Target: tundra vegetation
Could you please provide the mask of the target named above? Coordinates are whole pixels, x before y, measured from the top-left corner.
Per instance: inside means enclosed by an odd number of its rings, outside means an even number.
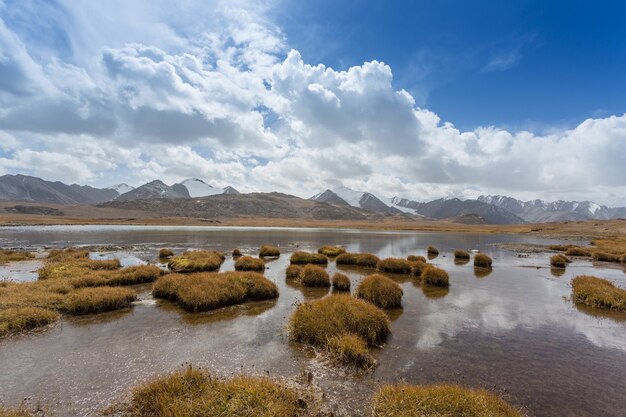
[[[408,260],[397,258],[386,258],[378,262],[377,267],[379,271],[395,273],[402,274],[409,274],[411,271],[411,264]]]
[[[232,257],[235,258],[242,256],[242,253],[240,249],[238,248],[234,248],[232,252]]]
[[[346,253],[339,255],[336,259],[336,265],[353,265],[361,267],[376,268],[380,260],[377,256],[367,253]]]
[[[265,270],[265,263],[263,259],[247,256],[243,256],[238,258],[234,265],[235,271],[256,271],[260,272]]]
[[[267,244],[261,246],[259,252],[259,257],[279,257],[280,255],[280,251],[278,247],[271,245],[267,245]]]
[[[168,263],[170,269],[175,272],[209,272],[218,270],[221,266],[225,258],[223,253],[215,251],[186,251],[180,255],[171,258]]]
[[[398,384],[396,385],[383,385],[374,396],[373,403],[373,417],[382,417],[427,416],[443,417],[448,416],[489,417],[493,416],[506,417],[522,417],[519,412],[499,397],[484,389],[471,389],[449,384],[426,386]]]
[[[278,297],[278,290],[275,284],[257,272],[229,271],[231,272],[215,273],[171,274],[158,278],[153,287],[153,296],[174,301],[187,311],[196,312],[207,311],[230,305],[240,304],[249,301],[273,299]]]
[[[426,285],[442,287],[449,287],[449,277],[448,273],[444,270],[440,268],[436,267],[432,265],[428,265],[422,272],[421,277],[422,282]]]
[[[454,255],[455,259],[470,259],[470,255],[469,252],[466,251],[461,249],[458,249],[454,251]]]
[[[385,312],[372,304],[352,297],[347,294],[334,294],[298,305],[296,309],[289,319],[289,336],[293,341],[314,346],[326,350],[333,359],[342,364],[368,368],[374,365],[375,361],[369,352],[369,348],[383,344],[390,333],[390,321]],[[360,339],[363,343],[355,342],[355,338]],[[364,345],[368,350],[363,350]]]
[[[33,259],[35,258],[34,254],[26,251],[17,251],[0,249],[0,265],[7,264],[5,263],[16,261],[23,261]]]
[[[344,253],[346,253],[346,251],[343,247],[337,246],[324,246],[318,249],[318,253],[330,257],[336,257]]]
[[[340,272],[336,272],[332,277],[331,281],[334,291],[350,291],[351,286],[351,282],[348,276]]]
[[[306,264],[302,269],[300,277],[300,282],[302,286],[309,287],[330,287],[331,284],[329,275],[324,268],[313,264]]]
[[[427,261],[427,259],[423,256],[413,255],[409,255],[406,259],[410,262],[422,262],[426,263]]]
[[[420,279],[425,268],[431,264],[421,261],[416,261],[411,263],[411,275],[418,277]]]
[[[402,301],[403,291],[398,284],[389,278],[379,274],[373,274],[364,278],[359,284],[357,288],[356,295],[359,298],[369,302],[383,309],[398,308],[402,306],[401,299]]]
[[[584,257],[588,257],[592,255],[591,251],[585,248],[580,247],[576,246],[571,246],[565,251],[565,255],[568,256]]]
[[[301,251],[296,251],[291,255],[290,260],[290,264],[317,264],[324,265],[328,264],[328,259],[325,255],[316,253],[312,253]]]
[[[611,262],[620,263],[624,257],[623,255],[620,255],[603,252],[597,251],[593,253],[592,258],[594,261],[605,262]]]
[[[626,290],[615,286],[613,283],[605,279],[592,276],[584,276],[576,276],[572,281],[572,288],[573,300],[578,303],[582,303],[595,308],[601,308],[626,311]]]
[[[439,254],[439,250],[436,248],[432,246],[428,246],[427,250],[427,254],[430,260],[438,256]]]
[[[474,265],[475,267],[484,268],[491,268],[492,266],[492,259],[488,255],[481,253],[479,253],[474,256]]]
[[[159,252],[159,258],[163,259],[165,258],[169,258],[173,256],[174,256],[174,252],[171,249],[167,248],[161,248]]]
[[[564,268],[568,265],[567,264],[571,262],[571,260],[565,256],[561,254],[557,254],[550,257],[550,265],[554,268]]]
[[[294,280],[299,279],[302,271],[302,267],[298,265],[292,264],[287,267],[286,272],[286,279],[290,280]]]

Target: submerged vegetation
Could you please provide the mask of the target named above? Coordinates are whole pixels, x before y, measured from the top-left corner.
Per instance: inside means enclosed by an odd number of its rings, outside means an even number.
[[[265,271],[265,262],[261,259],[248,256],[243,256],[238,258],[234,265],[235,271]]]
[[[318,253],[330,257],[335,257],[341,255],[341,254],[346,253],[346,251],[343,247],[337,246],[324,246],[318,249]]]
[[[436,267],[432,265],[428,265],[423,271],[421,275],[422,282],[427,285],[433,286],[444,287],[449,287],[449,277],[448,273],[444,270],[440,268]]]
[[[351,282],[348,276],[340,272],[336,272],[332,277],[331,281],[334,291],[350,291],[351,286]]]
[[[290,258],[290,264],[321,264],[325,265],[328,263],[328,259],[325,255],[316,253],[312,253],[301,251],[297,251],[292,254]]]
[[[168,265],[171,270],[177,272],[198,272],[215,271],[219,269],[225,258],[223,254],[215,251],[187,251],[182,254],[171,258]]]
[[[380,260],[377,256],[367,253],[345,253],[338,256],[336,260],[337,265],[353,265],[361,267],[376,268]]]
[[[521,417],[521,414],[499,397],[483,389],[471,389],[449,384],[429,386],[423,386],[403,384],[382,386],[376,394],[373,401],[373,417],[390,417],[423,416],[444,417],[448,416],[489,417],[495,416],[504,417]]]
[[[386,258],[378,262],[377,267],[378,270],[385,272],[397,273],[402,274],[407,274],[411,272],[411,263],[407,260],[399,258]]]
[[[278,247],[271,245],[261,245],[259,253],[259,257],[279,257],[280,255],[280,251]]]
[[[394,308],[398,308],[402,306],[401,299],[402,301],[403,291],[398,284],[389,278],[379,274],[372,274],[363,279],[357,287],[356,296],[377,306],[384,309]]]
[[[611,282],[605,279],[592,276],[577,276],[572,281],[572,291],[574,301],[580,303],[597,308],[603,308],[626,311],[626,289],[622,289],[617,287]]]
[[[303,286],[310,287],[329,287],[331,286],[329,275],[325,269],[319,266],[311,264],[307,264],[302,270],[300,276],[300,282]]]
[[[479,253],[474,256],[474,265],[475,267],[486,268],[491,268],[492,266],[492,259],[488,255],[481,253]]]
[[[170,274],[159,278],[153,286],[153,295],[158,298],[168,299],[176,302],[184,309],[193,312],[207,311],[225,306],[243,303],[247,301],[272,299],[278,297],[278,290],[275,284],[257,272],[232,272],[214,273]]]

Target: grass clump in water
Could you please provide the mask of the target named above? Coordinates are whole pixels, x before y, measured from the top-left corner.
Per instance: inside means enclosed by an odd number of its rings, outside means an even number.
[[[343,247],[337,246],[324,246],[318,249],[318,253],[330,257],[336,257],[344,253],[346,253],[346,251]]]
[[[0,310],[0,337],[10,334],[14,334],[46,326],[58,320],[58,313],[51,309],[36,307],[14,307]]]
[[[554,268],[564,268],[568,265],[567,264],[571,262],[571,260],[565,256],[560,254],[555,255],[551,256],[550,261],[550,265]]]
[[[115,310],[130,307],[131,303],[136,299],[136,294],[133,290],[126,288],[99,287],[97,288],[83,288],[72,291],[66,297],[62,310],[67,313],[73,315],[78,315],[96,313]]]
[[[160,249],[159,254],[159,258],[169,258],[173,256],[174,256],[174,252],[170,249],[166,248],[162,248],[164,249]]]
[[[234,258],[241,257],[242,255],[242,253],[240,249],[239,248],[235,248],[232,252],[232,257]]]
[[[438,256],[439,254],[439,250],[436,248],[432,246],[428,246],[427,250],[427,254],[431,259]]]
[[[353,265],[361,267],[376,268],[380,260],[377,256],[367,253],[345,253],[338,256],[336,260],[337,265]]]
[[[597,308],[602,308],[626,311],[626,290],[617,287],[611,282],[607,280],[592,276],[577,276],[572,281],[572,288],[573,298],[575,302],[585,304]]]
[[[259,253],[259,257],[279,257],[280,255],[280,251],[278,247],[271,245],[261,245]]]
[[[403,291],[398,284],[389,278],[379,274],[373,274],[364,278],[357,287],[356,296],[377,306],[384,309],[395,308],[399,308],[402,306],[401,302],[403,294]]]
[[[470,255],[467,251],[459,249],[458,249],[454,251],[454,255],[455,259],[470,259]]]
[[[292,254],[290,258],[290,264],[321,264],[325,265],[328,263],[328,259],[325,255],[317,253],[312,253],[301,251],[297,251]]]
[[[424,256],[410,255],[406,259],[410,262],[421,262],[426,263],[427,261],[427,260]]]
[[[265,262],[261,259],[248,256],[241,257],[235,262],[234,267],[236,271],[265,271]]]
[[[594,261],[607,262],[613,262],[618,263],[622,262],[623,256],[618,255],[604,252],[599,252],[599,251],[593,253],[592,258]]]
[[[331,281],[334,291],[350,291],[351,286],[351,282],[348,276],[337,271],[332,277]]]
[[[484,389],[471,389],[449,384],[429,386],[423,386],[403,384],[382,386],[375,395],[373,401],[373,417],[395,417],[416,416],[449,417],[456,416],[479,417],[522,417],[522,415],[511,406],[497,396]]]
[[[449,277],[448,273],[444,270],[429,264],[423,271],[421,277],[423,283],[430,286],[447,287],[449,286]]]
[[[397,273],[402,274],[407,274],[411,272],[411,264],[408,260],[397,258],[386,258],[378,262],[377,267],[378,270],[385,272]]]
[[[0,265],[7,263],[7,262],[22,261],[33,259],[36,257],[30,252],[22,251],[4,250],[0,249]]]
[[[590,250],[581,247],[575,246],[571,246],[573,247],[569,247],[565,252],[566,257],[567,256],[571,256],[588,257],[592,255]]]
[[[416,261],[411,263],[411,275],[421,279],[422,274],[425,268],[431,264],[428,264],[428,263],[420,261]]]
[[[332,358],[342,365],[355,366],[360,368],[369,369],[375,367],[376,361],[370,352],[364,340],[359,336],[352,334],[343,334],[343,335],[332,337],[328,343],[327,349]]]
[[[89,251],[83,249],[77,248],[68,248],[64,249],[56,249],[50,250],[48,254],[47,261],[52,262],[64,262],[77,260],[82,259],[87,259],[89,256]]]
[[[168,265],[171,270],[177,272],[200,272],[215,271],[219,269],[224,260],[223,254],[215,251],[187,251],[182,254],[171,258]]]
[[[185,417],[216,416],[223,417],[294,417],[309,415],[306,404],[295,390],[265,378],[240,375],[226,380],[215,377],[204,371],[187,367],[186,369],[175,372],[169,375],[156,378],[133,390],[129,409],[125,416],[130,417],[152,417],[156,416]]]
[[[289,265],[286,270],[286,279],[292,280],[299,279],[302,272],[302,267],[294,264],[295,265]]]
[[[240,304],[248,301],[274,299],[278,297],[278,290],[275,284],[256,272],[233,271],[220,273],[197,273],[185,275],[181,274],[169,274],[158,279],[153,288],[153,295],[158,298],[163,298],[175,301],[186,310],[194,312],[207,311],[230,305]]]
[[[301,285],[308,287],[330,287],[331,283],[330,282],[329,274],[322,267],[315,265],[311,264],[307,264],[302,270],[300,277]]]
[[[479,253],[475,255],[474,260],[474,266],[476,267],[487,268],[491,268],[492,266],[492,259],[488,255],[481,253]]]

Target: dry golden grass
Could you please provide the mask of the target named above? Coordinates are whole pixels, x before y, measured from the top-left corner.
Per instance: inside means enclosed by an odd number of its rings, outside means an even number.
[[[439,250],[436,248],[432,246],[428,246],[427,250],[427,254],[430,255],[437,256],[439,254]]]
[[[14,307],[0,310],[0,337],[10,334],[14,334],[46,326],[58,320],[58,313],[51,309],[36,307]]]
[[[360,368],[369,369],[375,367],[376,361],[370,352],[364,340],[359,336],[352,334],[343,334],[343,335],[332,337],[328,342],[327,348],[329,353],[332,358],[342,365],[355,366]]]
[[[232,252],[232,257],[234,258],[242,256],[242,252],[237,248],[235,248]]]
[[[550,261],[550,265],[554,268],[565,268],[567,265],[569,259],[562,255],[558,254],[556,255],[551,256]]]
[[[609,253],[597,251],[593,253],[592,257],[594,261],[607,262],[611,262],[618,263],[622,262],[623,257],[622,255],[612,254]]]
[[[329,287],[331,286],[329,275],[324,268],[316,265],[311,264],[307,264],[302,270],[300,277],[300,281],[301,285],[308,287]]]
[[[82,288],[74,290],[67,294],[62,310],[67,313],[73,315],[78,315],[96,313],[115,310],[130,307],[131,303],[136,299],[136,294],[133,290],[126,288],[99,287],[95,288]]]
[[[278,297],[278,290],[275,284],[257,272],[249,272],[232,271],[220,273],[197,273],[185,275],[181,274],[169,274],[158,279],[153,288],[154,297],[169,299],[175,301],[186,310],[194,312],[206,311],[230,305],[239,304],[247,301],[273,299]]]
[[[331,281],[334,291],[350,291],[351,286],[351,282],[348,276],[340,272],[336,272],[332,277]]]
[[[421,277],[423,283],[430,286],[449,287],[449,278],[448,273],[444,270],[435,266],[429,265],[423,271]]]
[[[390,332],[390,321],[384,311],[373,305],[362,300],[355,299],[349,295],[335,294],[299,305],[289,319],[289,334],[291,340],[327,349],[333,354],[344,351],[343,362],[349,357],[358,357],[358,349],[349,347],[349,340],[341,342],[338,339],[345,335],[352,335],[359,338],[369,347],[379,345],[385,341]],[[329,350],[329,344],[332,339],[337,339],[334,343],[337,345],[334,350]],[[363,367],[363,362],[359,359],[354,365]],[[351,353],[346,352],[351,348]]]
[[[411,274],[421,279],[422,274],[425,268],[431,264],[421,261],[416,261],[411,263]]]
[[[87,287],[106,286],[132,285],[156,281],[155,280],[165,272],[156,266],[150,265],[142,265],[116,269],[103,269],[102,266],[115,265],[119,265],[119,261],[113,262],[103,261],[79,260],[59,263],[49,263],[43,267],[38,271],[40,280],[60,280],[71,285],[75,288]]]
[[[572,247],[576,247],[576,245],[562,245],[554,244],[552,245],[548,245],[548,249],[558,251],[565,251]]]
[[[265,262],[261,259],[248,256],[245,256],[238,258],[234,265],[235,270],[240,271],[255,271],[260,272],[265,270]]]
[[[131,406],[125,416],[132,417],[200,417],[208,416],[223,417],[295,417],[307,415],[306,405],[295,390],[279,384],[268,379],[241,375],[226,380],[215,377],[206,372],[188,367],[187,369],[178,371],[166,376],[156,378],[132,390]]]
[[[174,256],[174,252],[171,249],[167,248],[163,248],[159,250],[159,258],[169,258],[173,256]]]
[[[586,257],[591,256],[591,251],[582,247],[573,246],[569,248],[565,251],[565,255],[568,256],[577,256]]]
[[[409,274],[411,271],[411,264],[408,260],[397,258],[386,258],[378,262],[377,269],[381,271],[394,273],[405,274]]]
[[[423,256],[409,255],[407,258],[408,261],[413,262],[422,262],[426,263],[427,261],[427,259]]]
[[[169,261],[168,265],[172,271],[179,272],[200,272],[215,271],[219,269],[224,260],[223,254],[215,251],[186,251],[181,255],[173,257]]]
[[[503,400],[486,390],[465,388],[455,385],[446,384],[430,386],[422,386],[403,384],[396,385],[383,385],[373,398],[373,417],[404,417],[409,416],[432,417],[521,417],[522,415]]]
[[[4,250],[0,249],[0,265],[7,263],[7,262],[22,261],[33,259],[36,257],[30,252],[22,251]]]
[[[380,260],[377,256],[367,253],[345,253],[338,256],[336,260],[337,265],[353,265],[361,267],[372,268],[376,268]]]
[[[454,255],[455,259],[470,259],[470,255],[467,251],[459,249],[458,249],[454,251]]]
[[[24,410],[20,409],[9,409],[4,407],[0,405],[0,417],[30,417],[33,415],[32,414]]]
[[[357,288],[356,295],[359,298],[369,302],[381,308],[387,309],[392,308],[398,308],[402,306],[401,299],[402,301],[403,291],[398,284],[389,278],[379,274],[373,274],[364,278],[359,284]]]
[[[259,253],[259,257],[279,257],[280,255],[280,251],[278,247],[270,245],[261,245]]]
[[[89,251],[83,249],[77,248],[69,248],[65,249],[56,249],[50,250],[48,254],[47,261],[52,262],[64,262],[77,260],[82,259],[87,259],[89,256]]]
[[[626,311],[626,289],[622,289],[617,287],[610,281],[596,277],[590,276],[577,276],[572,281],[572,291],[574,301],[580,303],[588,305],[597,308],[603,308]]]
[[[481,253],[479,253],[474,256],[474,266],[476,267],[487,268],[491,268],[492,266],[492,259],[488,255]]]
[[[328,263],[328,258],[322,254],[312,253],[301,251],[297,251],[292,254],[290,258],[290,264],[322,264],[324,265]]]
[[[318,253],[330,257],[335,257],[341,255],[341,254],[346,253],[346,251],[343,247],[337,246],[324,246],[318,249]]]
[[[302,267],[294,264],[295,265],[289,265],[286,270],[286,279],[292,280],[297,279],[299,279],[302,271]]]

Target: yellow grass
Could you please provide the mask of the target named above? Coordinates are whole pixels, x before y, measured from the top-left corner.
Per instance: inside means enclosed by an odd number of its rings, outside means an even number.
[[[351,282],[348,276],[340,272],[336,272],[332,277],[331,281],[334,291],[350,291]]]
[[[185,275],[181,274],[169,274],[158,279],[153,288],[153,293],[155,297],[173,300],[186,310],[194,312],[207,311],[225,306],[243,303],[247,301],[272,299],[278,297],[278,290],[275,284],[257,272],[248,272],[233,271],[220,273],[197,273]]]
[[[395,273],[403,274],[407,274],[411,272],[411,264],[408,260],[397,258],[386,258],[378,262],[377,269],[381,271]]]
[[[292,254],[290,258],[290,263],[293,264],[324,264],[324,265],[328,263],[328,259],[325,255],[321,254],[304,252],[305,251],[297,251]]]
[[[423,271],[429,264],[423,261],[419,261],[411,262],[411,274],[415,276],[419,279],[421,279],[421,278]]]
[[[455,259],[470,259],[470,255],[467,251],[459,249],[458,249],[454,251],[454,255]]]
[[[611,282],[607,280],[592,276],[577,276],[572,281],[572,286],[573,298],[575,302],[582,303],[597,308],[603,308],[626,311],[626,289],[618,288]]]
[[[171,270],[177,272],[198,272],[215,271],[219,269],[224,260],[223,254],[213,251],[187,251],[182,254],[183,255],[172,257],[168,264]]]
[[[232,252],[232,257],[234,258],[242,256],[242,252],[237,248],[235,248]]]
[[[159,258],[169,258],[173,256],[174,256],[174,252],[170,249],[166,248],[162,248],[164,249],[160,249],[159,254]]]
[[[238,258],[234,265],[235,270],[240,271],[256,271],[260,272],[265,270],[265,262],[261,259],[248,256],[244,256],[239,258]]]
[[[358,367],[367,369],[372,368],[376,365],[376,361],[370,352],[364,340],[359,336],[352,334],[344,334],[342,335],[333,337],[329,340],[327,348],[332,358],[333,358],[342,365],[352,365]]]
[[[302,270],[300,277],[300,282],[303,286],[310,287],[328,287],[331,285],[329,275],[326,270],[319,266],[311,264],[307,264]]]
[[[396,385],[383,385],[374,396],[373,405],[373,417],[406,417],[410,416],[431,417],[522,417],[520,413],[500,398],[484,389],[471,389],[449,384],[429,386],[423,386],[403,384]]]
[[[32,414],[24,410],[20,409],[10,409],[3,407],[0,404],[0,417],[30,417],[33,415]]]
[[[85,259],[89,257],[89,251],[83,249],[77,248],[69,248],[65,249],[56,249],[50,250],[48,254],[47,261],[52,262],[61,262],[72,261],[80,259]]]
[[[574,247],[569,247],[565,252],[566,257],[567,256],[580,256],[584,257],[591,256],[591,251],[587,249],[581,247],[573,246]]]
[[[437,256],[439,254],[439,250],[436,248],[432,246],[428,246],[427,250],[427,254],[430,255]]]
[[[444,270],[440,268],[430,265],[428,265],[423,271],[421,277],[423,283],[430,286],[449,287],[449,278],[448,273]]]
[[[379,274],[373,274],[364,278],[357,287],[356,296],[377,306],[384,309],[401,307],[401,300],[403,295],[403,291],[398,284],[389,278]]]
[[[289,265],[286,270],[286,279],[290,279],[291,280],[295,279],[299,279],[302,272],[302,267],[294,264],[295,265]]]
[[[0,249],[0,265],[4,264],[8,262],[21,261],[27,260],[34,259],[35,256],[30,252],[22,251],[4,250]]]
[[[407,258],[408,261],[413,262],[422,262],[426,263],[427,261],[427,259],[423,256],[409,255]]]
[[[565,268],[567,265],[566,257],[559,254],[551,256],[550,261],[550,265],[555,268]]]
[[[62,310],[67,313],[73,315],[78,315],[110,311],[130,307],[132,301],[136,300],[136,294],[133,290],[126,288],[99,287],[97,288],[83,288],[72,291],[66,297]]]
[[[261,245],[259,253],[259,257],[279,257],[280,255],[280,251],[278,247],[270,245]]]
[[[593,253],[592,257],[594,261],[607,262],[613,262],[618,263],[622,262],[623,257],[622,255],[612,254],[604,252],[600,252],[598,251]]]
[[[492,260],[488,255],[481,253],[479,253],[474,256],[474,266],[476,267],[487,268],[491,268],[492,266]]]
[[[325,255],[329,257],[335,257],[341,255],[342,253],[346,253],[346,251],[343,247],[337,246],[324,246],[318,249],[318,253],[321,254]]]
[[[35,307],[15,307],[0,310],[0,337],[10,334],[14,334],[33,329],[46,326],[58,320],[58,313],[50,309]]]
[[[337,265],[353,265],[361,267],[376,268],[380,260],[377,256],[367,253],[345,253],[338,256],[336,260]]]

